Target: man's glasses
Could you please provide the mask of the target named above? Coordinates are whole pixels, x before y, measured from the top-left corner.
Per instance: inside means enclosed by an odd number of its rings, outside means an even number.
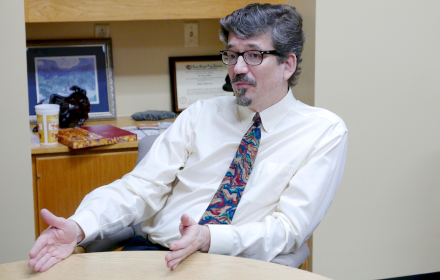
[[[266,54],[271,54],[275,55],[280,56],[279,52],[275,50],[271,51],[262,51],[252,50],[240,53],[234,52],[235,51],[223,50],[225,51],[220,51],[220,55],[222,56],[222,60],[225,65],[231,66],[236,64],[239,56],[242,56],[245,62],[249,65],[256,66],[254,65],[259,65],[261,64],[263,60],[263,56]]]

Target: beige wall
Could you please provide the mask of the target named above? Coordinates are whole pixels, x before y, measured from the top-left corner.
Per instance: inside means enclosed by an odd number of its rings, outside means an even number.
[[[303,60],[301,64],[302,72],[298,83],[292,90],[295,97],[301,101],[309,105],[314,105],[314,95],[315,73],[315,28],[316,0],[287,0],[287,4],[294,6],[299,11],[303,18],[303,29],[306,36],[306,41],[304,45],[304,49],[302,54]]]
[[[315,102],[316,106],[327,108],[339,114],[346,122],[349,132],[348,157],[343,181],[328,214],[314,234],[314,272],[336,279],[378,279],[440,270],[440,169],[440,128],[440,93],[440,35],[439,1],[384,0],[317,0],[316,27],[316,67]]]
[[[219,19],[211,20],[199,20],[199,47],[185,48],[183,35],[184,21],[180,20],[168,21],[150,21],[110,22],[110,31],[113,48],[113,53],[116,106],[118,116],[129,116],[136,112],[147,110],[172,110],[172,105],[168,61],[169,56],[187,56],[216,55],[225,47],[218,38]],[[26,36],[28,40],[53,39],[82,39],[94,37],[94,23],[47,23],[43,24],[26,24]],[[303,74],[297,87],[294,91],[295,96],[305,103],[313,104],[313,48],[309,48],[305,55],[303,66]],[[312,44],[315,36],[310,36],[307,43]]]
[[[6,1],[2,0],[0,4],[0,114],[2,138],[0,136],[0,264],[15,261],[27,259],[29,251],[34,241],[34,229],[30,150],[29,133],[29,121],[26,70],[25,49],[24,2],[13,0]]]
[[[148,110],[172,110],[168,57],[173,56],[186,56],[215,55],[224,48],[218,37],[218,20],[199,20],[199,47],[184,48],[184,21],[180,20],[174,21],[150,21],[110,22],[110,31],[113,49],[113,53],[116,108],[118,116],[129,116],[136,112]],[[81,39],[94,37],[94,23],[47,23],[45,24],[26,24],[26,33],[27,39]]]

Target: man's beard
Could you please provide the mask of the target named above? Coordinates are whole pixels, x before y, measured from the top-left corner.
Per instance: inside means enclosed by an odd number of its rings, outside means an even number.
[[[245,94],[247,90],[247,88],[238,88],[235,92],[236,100],[236,104],[240,106],[244,106],[244,107],[248,106],[252,103],[252,99],[249,97],[245,96]]]
[[[245,96],[245,94],[247,90],[247,88],[238,88],[233,92],[235,92],[236,100],[236,104],[240,106],[249,106],[252,102],[252,98]],[[241,74],[242,75],[237,75],[232,79],[231,80],[231,84],[233,84],[239,81],[243,81],[251,84],[255,86],[256,86],[256,81],[249,78],[248,76]]]

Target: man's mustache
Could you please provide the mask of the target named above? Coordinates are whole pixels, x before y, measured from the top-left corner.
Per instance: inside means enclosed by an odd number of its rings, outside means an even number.
[[[231,80],[231,84],[233,84],[240,81],[246,82],[252,84],[252,85],[256,86],[256,81],[248,77],[247,75],[243,74],[239,74],[232,78]]]

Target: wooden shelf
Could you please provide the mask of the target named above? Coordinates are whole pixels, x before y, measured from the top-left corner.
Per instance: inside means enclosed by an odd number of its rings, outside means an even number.
[[[67,0],[25,0],[25,18],[27,23],[46,22],[75,22],[118,21],[145,20],[195,19],[204,19],[221,18],[250,3],[254,3],[255,0],[192,0],[132,0],[128,1],[124,0],[79,0],[75,1]],[[278,0],[269,0],[264,3],[279,4],[286,3],[286,1]]]

